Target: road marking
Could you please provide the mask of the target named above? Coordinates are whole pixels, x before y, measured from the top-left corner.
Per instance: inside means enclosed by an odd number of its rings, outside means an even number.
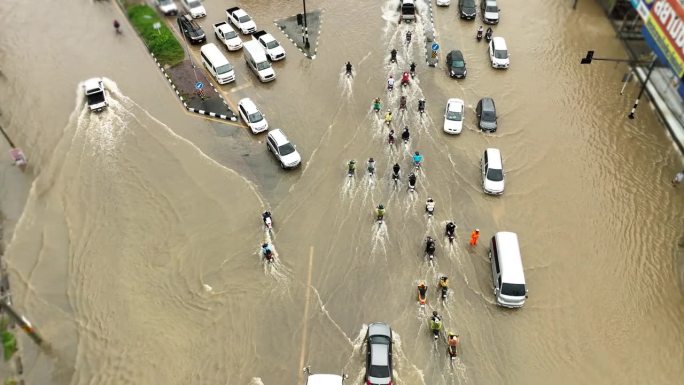
[[[245,125],[240,123],[234,122],[227,120],[209,116],[210,115],[205,115],[193,112],[185,108],[182,109],[189,115],[191,115],[195,117],[198,117],[224,124],[242,128],[246,126]]]
[[[301,348],[299,370],[300,368],[297,384],[303,384],[303,372],[306,349],[307,338],[308,336],[308,319],[311,285],[312,276],[313,254],[314,249],[311,245],[310,250],[306,290],[305,297],[305,305],[304,312]]]
[[[251,82],[250,82],[243,84],[234,88],[229,92],[233,93],[239,91],[252,86]]]

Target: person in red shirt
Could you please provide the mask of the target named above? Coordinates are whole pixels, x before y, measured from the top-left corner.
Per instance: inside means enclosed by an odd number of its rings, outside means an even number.
[[[477,246],[477,242],[479,237],[479,229],[475,229],[471,234],[470,241],[470,246]]]

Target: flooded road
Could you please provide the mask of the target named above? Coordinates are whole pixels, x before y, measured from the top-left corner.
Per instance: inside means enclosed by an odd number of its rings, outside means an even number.
[[[255,1],[241,5],[285,46],[289,58],[274,65],[279,79],[264,85],[248,72],[240,53],[226,54],[237,70],[237,83],[220,87],[234,102],[248,95],[265,111],[272,127],[282,127],[303,155],[302,168],[284,173],[264,148],[263,137],[252,137],[247,129],[214,122],[184,112],[128,23],[121,37],[112,33],[111,18],[123,18],[111,4],[42,2],[40,13],[15,0],[0,2],[0,13],[27,27],[0,35],[0,96],[3,126],[28,153],[36,178],[5,256],[11,275],[14,302],[38,327],[53,349],[41,352],[22,339],[26,381],[30,384],[216,383],[257,384],[298,383],[302,366],[309,363],[315,371],[349,373],[351,383],[363,383],[365,325],[379,320],[390,324],[395,332],[395,384],[678,383],[683,374],[682,252],[676,247],[682,234],[684,195],[668,184],[682,160],[645,102],[633,122],[625,118],[638,89],[629,86],[625,98],[618,97],[625,68],[599,63],[581,67],[578,60],[588,48],[608,58],[625,56],[599,6],[590,4],[573,13],[570,4],[500,2],[503,18],[494,31],[507,39],[512,68],[496,72],[489,67],[485,43],[473,39],[479,22],[458,21],[457,4],[433,10],[441,50],[462,49],[468,66],[467,80],[448,80],[441,57],[439,69],[425,66],[421,41],[426,18],[413,25],[396,24],[395,2],[322,2],[308,6],[323,8],[323,30],[316,60],[302,57],[270,22],[299,12],[298,4],[282,1]],[[489,236],[502,230],[518,232],[530,296],[523,310],[507,311],[494,305],[487,252]],[[486,147],[498,147],[503,153],[507,184],[503,197],[487,197],[480,191],[479,158]],[[446,328],[461,334],[462,357],[451,367],[441,345],[433,345],[424,314],[434,308],[445,315]],[[390,148],[386,142],[387,129],[369,107],[377,95],[395,112],[403,91],[411,109],[397,114],[392,127],[410,126],[411,143]],[[90,115],[83,104],[78,82],[95,75],[106,76],[113,106],[101,115]],[[413,150],[426,156],[415,194],[406,193],[405,178],[396,190],[389,176],[394,162],[407,171]],[[459,137],[442,133],[443,106],[451,96],[466,100],[465,125]],[[494,97],[500,114],[497,133],[481,134],[475,123],[475,105],[483,95]],[[407,90],[384,91],[387,75],[399,76],[412,60],[418,63],[418,76]],[[346,161],[356,159],[363,166],[368,157],[376,158],[378,175],[346,178]],[[224,16],[225,3],[208,0],[205,31]],[[421,255],[425,236],[438,237],[436,263],[428,266]],[[440,274],[449,275],[452,289],[446,303],[439,302],[433,287]],[[268,267],[259,260],[259,244],[273,241],[278,263]],[[425,313],[415,302],[415,285],[425,279],[431,288]],[[258,215],[268,207],[276,218],[274,235],[264,232]],[[440,234],[449,219],[458,225],[456,242],[451,246]],[[373,223],[373,207],[381,202],[388,208],[383,226]],[[429,195],[437,201],[434,219],[424,215],[424,203]],[[473,228],[481,229],[480,244],[471,250],[466,242]],[[427,114],[421,118],[414,107],[421,96],[427,99]],[[356,66],[353,80],[341,75],[347,59]],[[387,64],[391,47],[399,50],[399,64]],[[68,30],[50,21],[62,18],[74,20]],[[402,38],[409,28],[415,40],[408,48]]]

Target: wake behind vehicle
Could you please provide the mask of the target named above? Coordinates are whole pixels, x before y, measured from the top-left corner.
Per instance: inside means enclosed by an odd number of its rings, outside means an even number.
[[[105,109],[109,105],[105,91],[105,89],[102,78],[93,78],[86,80],[83,84],[84,93],[86,98],[86,102],[91,112],[99,112]]]
[[[366,385],[392,385],[392,351],[393,345],[391,328],[387,325],[383,323],[371,323],[368,327],[366,338],[367,351],[366,366]]]
[[[253,33],[257,30],[255,22],[253,20],[245,11],[238,7],[234,7],[226,9],[226,13],[228,18],[234,26],[240,30],[245,35]]]
[[[266,32],[262,30],[263,31],[256,31],[252,33],[252,37],[259,43],[265,52],[268,58],[272,61],[278,61],[286,58],[286,54],[284,49],[278,42],[271,34]]]

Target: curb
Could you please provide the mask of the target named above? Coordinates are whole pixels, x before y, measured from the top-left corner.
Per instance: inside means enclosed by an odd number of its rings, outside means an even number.
[[[171,78],[157,59],[153,53],[148,51],[151,56],[158,67],[169,83],[183,105],[188,111],[195,113],[218,118],[225,120],[233,121],[234,122],[238,120],[236,115],[232,117],[228,117],[227,115],[219,114],[189,107],[173,82]],[[230,111],[232,111],[225,101],[223,97],[217,90],[213,83],[209,82],[209,84]]]
[[[276,19],[273,23],[283,34],[299,51],[301,53],[306,57],[312,60],[316,59],[316,54],[312,55],[305,53],[291,37],[278,25],[278,21],[291,18],[296,18],[296,14],[286,17],[280,19]],[[321,34],[323,23],[323,18],[324,10],[322,9],[320,10],[319,25],[319,31],[314,48],[314,52],[317,52],[320,41]]]
[[[439,61],[439,53],[437,54],[437,58],[433,59],[431,57],[431,49],[428,47],[431,47],[432,43],[437,43],[437,37],[435,25],[434,20],[434,15],[432,3],[430,0],[425,0],[429,10],[429,16],[428,14],[429,21],[428,25],[432,35],[432,41],[426,37],[425,46],[425,60],[429,67],[436,67],[436,65]]]

